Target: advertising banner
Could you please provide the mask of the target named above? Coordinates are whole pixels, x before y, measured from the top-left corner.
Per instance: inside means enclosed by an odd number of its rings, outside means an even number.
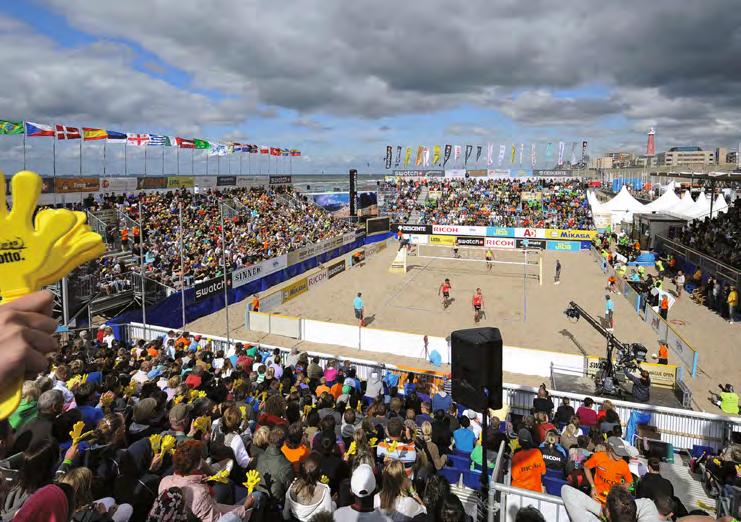
[[[307,280],[309,289],[328,280],[328,269],[324,269],[316,273],[307,277]]]
[[[288,175],[270,175],[269,178],[269,184],[271,185],[292,184],[292,176]]]
[[[213,295],[224,292],[224,280],[223,276],[218,276],[202,282],[195,285],[195,301],[198,302]],[[227,285],[231,284],[229,278],[227,278]]]
[[[484,245],[487,247],[497,248],[512,249],[516,247],[516,240],[512,238],[488,237],[484,240]]]
[[[640,367],[648,372],[650,375],[652,385],[670,388],[675,388],[676,378],[677,366],[673,365],[664,365],[649,363],[641,363]],[[588,356],[587,375],[594,376],[600,368],[600,365],[604,358],[595,356]]]
[[[304,261],[310,258],[331,250],[338,248],[344,244],[344,236],[339,236],[334,238],[328,239],[314,244],[308,245],[287,254],[287,265],[290,266]]]
[[[194,185],[203,188],[215,188],[217,185],[217,176],[200,176],[195,178],[195,182]]]
[[[222,186],[235,186],[237,182],[237,177],[235,176],[218,176],[217,179],[217,186],[221,187]]]
[[[581,243],[577,241],[547,241],[547,250],[566,251],[581,251]]]
[[[167,188],[193,188],[195,185],[195,178],[192,176],[168,176],[167,179]]]
[[[395,232],[401,230],[402,233],[421,234],[429,235],[433,233],[433,229],[432,225],[410,224],[394,224],[391,229]]]
[[[55,188],[55,184],[54,179],[53,177],[42,177],[42,193],[53,193]]]
[[[546,245],[547,241],[540,239],[516,239],[516,248],[520,249],[524,248],[531,249],[538,249],[542,250],[546,249]],[[527,242],[527,245],[524,243]]]
[[[445,225],[432,225],[432,233],[438,235],[445,235],[447,234],[452,235],[475,236],[484,236],[486,233],[486,227],[478,226],[467,226]]]
[[[593,230],[583,230],[561,229],[546,229],[543,236],[547,239],[568,240],[593,240],[597,235],[597,231]]]
[[[100,190],[103,191],[125,192],[136,191],[137,189],[137,177],[106,177],[100,179]]]
[[[510,177],[510,169],[487,169],[487,177],[494,179],[502,179]]]
[[[594,225],[597,230],[603,230],[607,228],[612,226],[612,212],[599,212],[593,212],[593,217]]]
[[[532,175],[532,170],[528,169],[511,169],[510,172],[510,177],[513,178],[522,178],[531,177]]]
[[[462,246],[484,246],[484,237],[457,237],[457,245]]]
[[[276,308],[283,303],[283,292],[279,290],[268,295],[260,298],[260,305],[261,311],[265,312]]]
[[[365,261],[365,250],[363,249],[352,254],[351,259],[352,266],[355,266]]]
[[[469,177],[487,177],[488,172],[487,169],[469,169],[466,171]]]
[[[515,228],[507,227],[486,227],[486,236],[491,237],[515,237]]]
[[[429,244],[455,246],[457,237],[455,236],[451,236],[431,235],[428,240]]]
[[[356,232],[348,232],[350,233],[346,233],[341,236],[342,240],[342,245],[346,245],[351,243],[355,241],[357,237],[355,233]]]
[[[532,172],[533,176],[544,177],[568,177],[576,175],[572,171],[559,169],[560,170],[540,169],[534,169]]]
[[[521,228],[515,228],[515,237],[522,238],[528,238],[526,239],[535,238],[545,238],[545,229]]]
[[[333,264],[328,266],[327,271],[327,279],[330,279],[343,272],[346,270],[346,262],[343,258],[342,260]]]
[[[426,235],[412,234],[409,234],[405,235],[409,240],[411,244],[428,244],[430,236]]]
[[[60,193],[89,192],[96,192],[100,190],[99,178],[95,177],[78,177],[74,178],[58,177],[55,180],[55,192]]]
[[[285,302],[295,298],[304,293],[308,290],[308,277],[303,277],[297,281],[287,286],[282,289],[282,301]]]
[[[466,169],[446,169],[444,175],[445,178],[465,178],[466,173]]]
[[[278,271],[287,267],[287,255],[283,255],[275,258],[269,259],[247,267],[243,267],[237,270],[232,273],[232,288],[238,288],[250,282]]]
[[[377,218],[371,218],[366,221],[366,235],[369,236],[376,234],[388,232],[390,229],[390,219],[387,217],[381,217]]]
[[[137,177],[137,190],[159,189],[163,189],[168,187],[168,177],[154,177]]]
[[[267,181],[265,177],[255,176],[236,176],[236,186],[241,187],[246,187],[261,186],[265,185]]]
[[[441,169],[433,169],[431,170],[394,170],[393,173],[395,176],[404,177],[445,177],[445,171]]]

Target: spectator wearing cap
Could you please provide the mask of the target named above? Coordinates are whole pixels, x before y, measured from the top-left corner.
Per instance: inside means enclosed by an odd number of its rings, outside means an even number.
[[[482,429],[479,419],[479,414],[473,410],[468,409],[463,412],[463,415],[469,419],[470,423],[468,429],[472,431],[476,439],[479,439]]]
[[[630,456],[630,452],[624,442],[619,437],[608,437],[606,451],[599,451],[593,454],[584,464],[585,476],[591,488],[592,497],[603,504],[611,488],[616,485],[624,484],[628,485],[632,483],[632,476],[625,458]]]
[[[187,435],[190,423],[190,405],[179,403],[173,406],[170,410],[168,417],[170,424],[170,429],[161,434],[164,435],[168,434],[174,436],[178,444],[191,438]]]
[[[542,477],[546,472],[546,465],[540,450],[534,444],[532,436],[529,430],[525,428],[521,428],[518,432],[518,442],[520,447],[513,453],[511,461],[512,486],[540,493],[544,491],[542,483]]]
[[[129,442],[133,442],[146,437],[156,432],[152,420],[154,419],[157,407],[157,401],[153,398],[149,397],[140,400],[134,407],[133,412],[133,421],[128,428]]]
[[[390,522],[393,520],[381,512],[374,504],[374,493],[376,489],[376,480],[372,468],[367,464],[361,464],[353,471],[350,482],[350,488],[354,498],[354,502],[349,506],[342,507],[336,510],[333,517],[336,522]]]

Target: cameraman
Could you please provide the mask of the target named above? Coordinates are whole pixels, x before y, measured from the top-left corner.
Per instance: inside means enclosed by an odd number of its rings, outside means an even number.
[[[640,377],[637,377],[629,372],[627,366],[624,370],[625,376],[633,383],[632,394],[634,402],[648,403],[650,399],[650,387],[651,383],[649,374],[646,370],[640,369]],[[637,365],[633,368],[639,369]]]

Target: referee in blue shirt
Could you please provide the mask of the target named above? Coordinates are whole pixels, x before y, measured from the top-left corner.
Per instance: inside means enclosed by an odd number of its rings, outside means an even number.
[[[358,318],[360,327],[365,326],[364,319],[364,303],[362,297],[362,293],[358,292],[356,297],[354,299],[353,303],[356,320]]]

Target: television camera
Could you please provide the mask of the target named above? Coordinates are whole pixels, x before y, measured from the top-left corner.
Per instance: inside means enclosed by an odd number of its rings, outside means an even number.
[[[605,359],[600,359],[598,370],[594,377],[595,389],[595,394],[613,396],[621,399],[626,391],[622,386],[625,382],[624,369],[633,370],[637,368],[639,363],[646,361],[647,349],[641,343],[622,343],[596,319],[572,300],[564,312],[566,316],[577,321],[582,318],[603,336],[607,342]]]

